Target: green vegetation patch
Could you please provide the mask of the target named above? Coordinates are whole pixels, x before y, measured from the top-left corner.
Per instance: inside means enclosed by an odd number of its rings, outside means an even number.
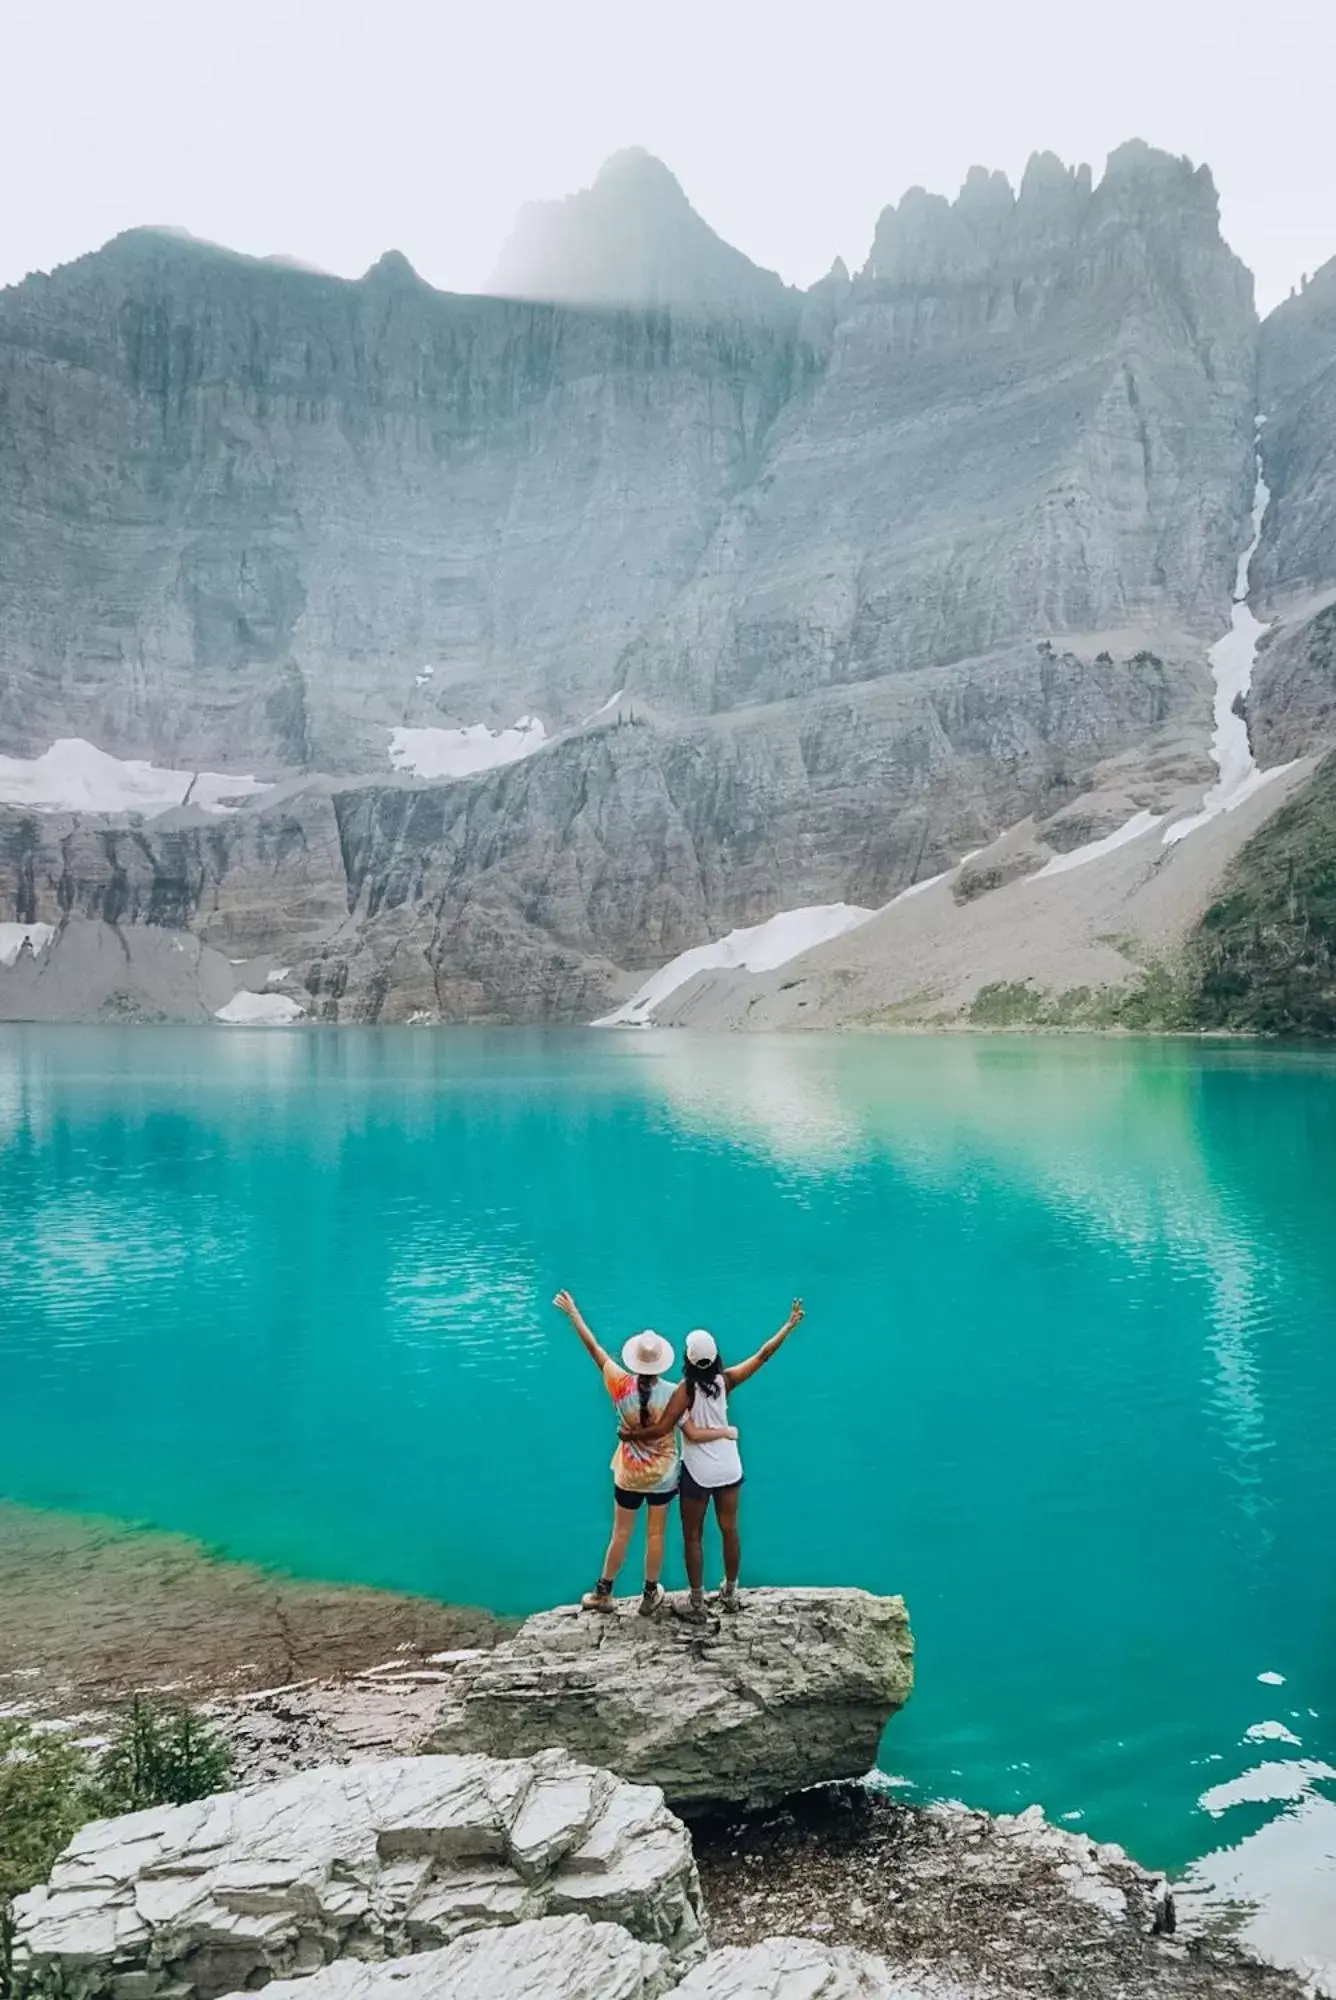
[[[1078,986],[1053,995],[1031,981],[994,982],[981,988],[967,1012],[971,1026],[993,1029],[1022,1028],[1096,1030],[1124,1029],[1137,1032],[1177,1032],[1195,1026],[1192,979],[1182,971],[1155,960],[1143,968],[1140,979],[1133,985]]]
[[[1227,869],[1218,898],[1207,911],[1190,948],[1197,1025],[1270,1034],[1336,1034],[1336,756],[1328,756],[1310,781],[1253,836]]]
[[[1236,855],[1224,875],[1217,898],[1175,962],[1142,958],[1134,940],[1105,938],[1138,967],[1139,976],[1132,985],[1076,988],[1052,995],[1030,981],[997,982],[981,989],[967,1013],[970,1024],[984,1028],[1118,1028],[1141,1032],[1232,1032],[1281,1036],[1330,1036],[1336,1033],[1336,754],[1319,765],[1311,780],[1270,818]]]
[[[44,1879],[78,1827],[92,1820],[163,1804],[182,1804],[226,1788],[233,1770],[230,1750],[198,1713],[185,1706],[163,1706],[137,1698],[119,1720],[107,1747],[94,1759],[63,1732],[16,1720],[0,1720],[0,2000],[14,2000],[11,1906],[14,1898]]]

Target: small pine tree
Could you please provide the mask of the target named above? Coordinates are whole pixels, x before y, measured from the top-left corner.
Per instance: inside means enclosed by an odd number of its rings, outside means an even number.
[[[188,1707],[163,1709],[137,1695],[116,1736],[98,1761],[96,1787],[100,1807],[108,1816],[164,1804],[183,1804],[226,1788],[233,1767],[229,1748],[201,1718]]]

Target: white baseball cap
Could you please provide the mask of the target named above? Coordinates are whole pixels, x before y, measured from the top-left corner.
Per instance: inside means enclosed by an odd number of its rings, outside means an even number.
[[[685,1345],[685,1353],[688,1361],[698,1364],[706,1364],[718,1359],[718,1347],[713,1335],[705,1329],[698,1328],[688,1335]]]
[[[674,1351],[670,1343],[654,1330],[647,1328],[627,1339],[621,1351],[621,1359],[624,1366],[631,1373],[648,1376],[663,1375],[673,1366]]]

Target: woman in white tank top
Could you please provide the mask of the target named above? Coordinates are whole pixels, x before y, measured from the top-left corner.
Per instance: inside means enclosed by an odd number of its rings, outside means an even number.
[[[684,1615],[694,1620],[705,1619],[703,1533],[706,1516],[713,1501],[723,1547],[724,1581],[718,1600],[720,1610],[733,1613],[739,1608],[738,1587],[741,1553],[738,1516],[743,1471],[735,1427],[728,1423],[728,1396],[769,1360],[805,1316],[801,1300],[795,1300],[787,1321],[759,1350],[741,1363],[724,1368],[713,1335],[699,1328],[687,1337],[683,1380],[655,1424],[638,1435],[645,1440],[681,1424],[683,1443],[679,1495],[690,1600]]]

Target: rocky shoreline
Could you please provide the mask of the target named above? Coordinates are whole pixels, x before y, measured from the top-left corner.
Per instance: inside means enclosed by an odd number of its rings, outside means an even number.
[[[955,1804],[918,1806],[867,1783],[815,1787],[765,1812],[715,1812],[690,1823],[704,1911],[714,1949],[760,1947],[777,1938],[874,1956],[905,1982],[903,1993],[930,2000],[1301,2000],[1312,1991],[1302,1980],[1239,1949],[1222,1923],[1212,1930],[1169,1930],[1173,1907],[1164,1878],[1143,1869],[1117,1848],[1048,1825],[1038,1812],[996,1817]],[[314,1677],[281,1686],[214,1694],[208,1711],[235,1750],[238,1782],[253,1787],[364,1760],[403,1757],[421,1744],[441,1703],[442,1687],[463,1663],[409,1647],[363,1672]],[[872,1994],[881,1989],[813,1985],[812,1994]],[[86,1710],[78,1720],[85,1729],[97,1721]]]
[[[714,1943],[745,1946],[782,1932],[880,1955],[897,1970],[958,1993],[1066,2000],[1288,2000],[1307,1989],[1289,1972],[1263,1964],[1218,1932],[1182,1933],[1166,1880],[1143,1869],[1118,1847],[1052,1827],[1034,1806],[1024,1814],[993,1816],[958,1804],[910,1805],[869,1784],[817,1787],[771,1812],[693,1824],[693,1838]]]
[[[171,1688],[203,1704],[232,1747],[242,1787],[333,1783],[335,1769],[444,1747],[468,1757],[484,1746],[469,1734],[496,1728],[498,1690],[564,1721],[553,1741],[580,1731],[577,1685],[590,1666],[589,1624],[550,1612],[513,1637],[497,1619],[372,1592],[312,1589],[211,1560],[188,1544],[6,1508],[0,1516],[0,1710],[59,1722],[95,1739],[131,1687]],[[888,1787],[842,1781],[805,1790],[761,1810],[702,1806],[688,1822],[714,1961],[734,1967],[720,1993],[788,1990],[744,1984],[763,1965],[794,1973],[801,1959],[812,1993],[869,1993],[867,1963],[904,1982],[903,1991],[958,2000],[1293,2000],[1310,1990],[1294,1975],[1248,1955],[1229,1936],[1228,1913],[1176,1927],[1169,1885],[1115,1848],[1048,1825],[1038,1810],[998,1818],[960,1806],[908,1804]],[[821,1617],[855,1687],[868,1665],[828,1602],[863,1594],[774,1592],[740,1647],[725,1633],[720,1655],[754,1656],[745,1671],[755,1710],[738,1718],[735,1665],[725,1663],[731,1709],[712,1693],[722,1743],[732,1736],[791,1755],[809,1736],[819,1759],[833,1754],[811,1727],[814,1701],[839,1701],[831,1665],[825,1693],[809,1686],[787,1720],[765,1663],[768,1619]],[[901,1610],[872,1630],[888,1664],[888,1709],[907,1692],[908,1637]],[[552,1912],[544,1908],[544,1944],[583,1967],[603,1949],[587,1930],[546,1938]],[[628,1615],[593,1637],[605,1647],[652,1648],[654,1634]],[[666,1654],[694,1646],[692,1673],[719,1674],[707,1638],[664,1630]],[[103,1622],[110,1593],[134,1580],[120,1626]],[[555,1669],[565,1678],[565,1710],[541,1681]],[[652,1743],[629,1748],[631,1762],[653,1762]],[[210,1641],[200,1644],[206,1602]]]
[[[1208,1926],[1176,1923],[1166,1878],[1141,1867],[1118,1847],[1050,1826],[1038,1811],[998,1817],[957,1804],[919,1805],[872,1784],[842,1783],[815,1787],[769,1810],[711,1813],[690,1822],[711,1939],[719,1947],[750,1947],[779,1934],[874,1954],[945,2000],[1250,2000],[1296,2000],[1312,1991],[1302,1980],[1237,1948],[1224,1911]],[[442,1704],[442,1689],[467,1659],[441,1659],[408,1649],[366,1673],[322,1678],[218,1699],[210,1710],[232,1744],[245,1782],[262,1781],[347,1758],[402,1754],[420,1743]]]

